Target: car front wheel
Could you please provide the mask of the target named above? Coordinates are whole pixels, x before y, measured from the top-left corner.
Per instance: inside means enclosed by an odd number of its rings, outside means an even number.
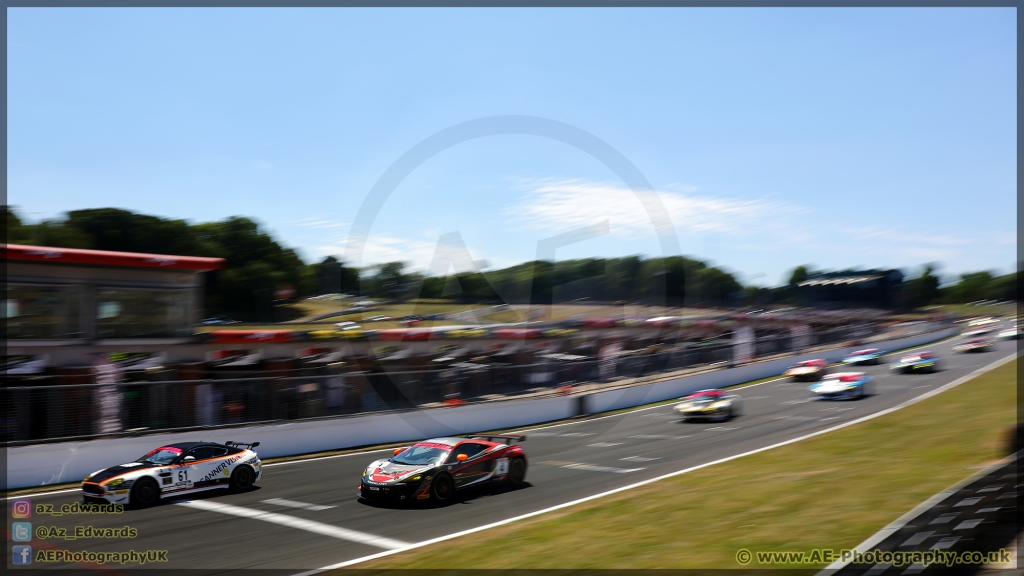
[[[431,489],[432,497],[438,502],[445,502],[449,500],[454,492],[454,484],[452,478],[446,474],[440,474],[432,481]]]
[[[160,489],[156,481],[148,477],[143,477],[136,481],[130,492],[130,502],[139,507],[145,507],[153,505],[160,498]]]

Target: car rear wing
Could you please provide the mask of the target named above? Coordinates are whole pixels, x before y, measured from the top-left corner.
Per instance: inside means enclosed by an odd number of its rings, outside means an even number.
[[[260,442],[252,442],[250,443],[246,442],[242,442],[228,441],[224,443],[225,446],[242,448],[245,449],[251,449],[256,447],[260,445]]]
[[[474,435],[467,437],[471,439],[481,439],[493,442],[501,442],[511,446],[513,442],[521,442],[526,440],[526,435],[499,434],[495,434],[493,435]]]

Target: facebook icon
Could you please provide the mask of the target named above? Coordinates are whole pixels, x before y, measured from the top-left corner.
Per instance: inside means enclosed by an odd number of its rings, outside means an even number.
[[[32,550],[31,546],[13,546],[12,553],[12,563],[15,565],[28,565],[32,563]]]

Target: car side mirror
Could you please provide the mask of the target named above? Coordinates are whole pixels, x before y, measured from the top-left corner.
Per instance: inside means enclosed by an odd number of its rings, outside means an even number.
[[[195,461],[195,457],[190,455],[189,456],[185,456],[182,461],[186,463]]]
[[[468,455],[463,453],[461,453],[456,456],[456,460],[460,462],[464,461],[468,459]]]
[[[393,451],[393,455],[397,455],[404,451],[404,449],[402,448],[397,448]]]

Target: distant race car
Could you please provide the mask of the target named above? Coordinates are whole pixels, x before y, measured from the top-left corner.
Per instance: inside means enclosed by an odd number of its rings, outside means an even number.
[[[247,490],[262,478],[261,461],[254,449],[259,443],[226,442],[222,444],[207,442],[185,442],[159,447],[132,462],[96,471],[85,478],[82,484],[83,499],[87,502],[130,504],[140,506],[149,506],[164,497],[183,495],[219,488],[227,488],[239,491]]]
[[[994,347],[995,343],[991,338],[971,338],[963,343],[952,348],[956,352],[983,352],[988,351]]]
[[[902,356],[899,360],[890,365],[890,369],[899,371],[903,373],[922,372],[927,372],[931,373],[937,371],[939,367],[938,360],[938,356],[932,352],[921,352]]]
[[[526,436],[497,434],[439,438],[423,441],[406,448],[396,449],[392,458],[373,461],[363,472],[357,497],[363,500],[396,502],[426,500],[441,502],[449,501],[456,491],[472,486],[493,482],[504,482],[513,486],[521,485],[525,478],[528,464],[527,457],[521,446],[512,443],[525,441]]]
[[[790,377],[795,381],[813,381],[821,379],[828,372],[827,367],[827,362],[823,359],[813,359],[800,362],[790,368],[785,372],[784,376]]]
[[[990,333],[996,330],[1000,326],[991,324],[984,324],[986,325],[971,326],[964,330],[961,335],[966,337],[979,336]]]
[[[874,348],[856,351],[851,353],[846,356],[843,361],[844,364],[855,365],[868,364],[873,365],[877,365],[883,362],[882,353],[880,349]]]
[[[998,339],[1011,339],[1015,340],[1021,338],[1021,332],[1018,326],[1013,326],[1013,327],[1001,331],[998,335]]]
[[[723,390],[711,389],[695,392],[681,399],[680,403],[674,406],[673,410],[682,417],[684,421],[707,419],[726,421],[740,415],[742,411],[742,398],[737,394]]]
[[[810,385],[808,389],[812,396],[829,399],[857,399],[872,395],[874,391],[874,380],[870,375],[860,372],[847,372],[827,375],[821,381]]]

